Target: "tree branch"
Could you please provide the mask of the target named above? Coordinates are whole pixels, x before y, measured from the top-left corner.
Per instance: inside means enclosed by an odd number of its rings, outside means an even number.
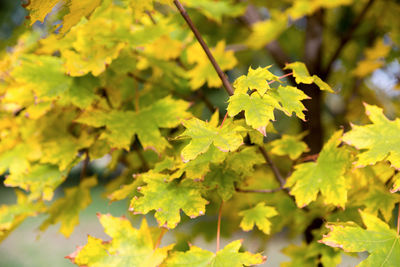
[[[339,45],[333,54],[326,67],[321,78],[326,79],[328,76],[331,70],[333,64],[339,56],[346,45],[352,38],[353,35],[358,27],[359,27],[367,12],[370,8],[374,2],[376,0],[369,0],[364,7],[349,29],[342,37]]]
[[[285,179],[282,176],[279,170],[267,153],[265,149],[263,147],[259,146],[259,150],[267,162],[270,166],[273,172],[275,177],[280,184],[282,188],[283,187],[285,183]]]
[[[279,191],[283,189],[282,187],[278,187],[280,188],[270,189],[247,189],[235,188],[236,193],[237,192],[244,193],[274,193]]]
[[[209,48],[203,39],[201,35],[196,27],[193,23],[191,19],[188,15],[185,9],[179,0],[174,0],[174,4],[178,9],[180,13],[185,20],[203,49],[210,61],[216,71],[222,82],[226,91],[227,91],[230,96],[233,95],[234,90],[227,78],[227,77],[218,64],[212,54]]]
[[[80,174],[80,181],[84,180],[84,179],[86,175],[86,173],[87,167],[90,161],[89,153],[87,149],[86,149],[84,153],[85,153],[85,158],[83,162],[82,168]]]

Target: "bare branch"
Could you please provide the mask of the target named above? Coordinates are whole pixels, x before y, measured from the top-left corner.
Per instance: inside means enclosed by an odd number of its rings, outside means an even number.
[[[282,176],[279,170],[275,164],[269,156],[266,151],[263,147],[259,146],[259,150],[267,162],[270,166],[273,172],[275,177],[280,184],[282,188],[283,187],[285,183],[285,179]]]
[[[339,56],[346,45],[352,38],[353,35],[358,27],[359,27],[367,12],[370,8],[374,2],[376,0],[369,0],[364,7],[349,29],[342,37],[339,45],[333,54],[333,55],[329,61],[323,73],[322,78],[326,78],[329,74],[331,70],[332,66],[335,61]]]
[[[229,95],[233,95],[234,90],[227,78],[227,77],[218,64],[212,54],[209,48],[203,39],[200,33],[196,27],[193,23],[191,19],[188,15],[185,9],[179,0],[174,0],[174,4],[178,9],[180,13],[185,20],[203,49],[210,61],[216,71],[222,82],[226,91],[227,91]]]

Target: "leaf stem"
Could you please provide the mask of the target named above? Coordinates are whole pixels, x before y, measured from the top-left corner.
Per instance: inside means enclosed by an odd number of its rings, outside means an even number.
[[[400,201],[398,204],[398,211],[397,226],[397,234],[399,237],[400,233]]]
[[[220,248],[220,234],[221,222],[223,202],[224,203],[222,200],[220,207],[219,206],[218,216],[217,233],[217,237],[216,252],[218,252]]]
[[[227,78],[227,77],[218,64],[212,54],[209,48],[203,39],[200,33],[194,24],[183,6],[180,2],[179,0],[174,0],[174,3],[177,8],[182,16],[185,20],[191,30],[202,47],[221,80],[223,84],[225,89],[230,96],[233,95],[234,90]]]
[[[222,128],[224,123],[228,116],[228,110],[225,114],[225,115],[222,122],[221,123],[220,128]]]
[[[162,239],[167,230],[166,228],[162,227],[161,226],[161,230],[160,235],[159,235],[155,244],[154,249],[156,249],[160,246],[161,242]]]

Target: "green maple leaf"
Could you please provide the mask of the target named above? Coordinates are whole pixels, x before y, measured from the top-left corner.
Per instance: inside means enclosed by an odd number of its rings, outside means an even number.
[[[350,154],[343,148],[338,148],[342,131],[337,131],[324,146],[316,162],[309,162],[301,164],[295,166],[295,170],[291,176],[287,180],[285,187],[291,188],[290,194],[295,196],[297,205],[300,207],[304,207],[316,199],[319,191],[322,193],[326,204],[331,204],[343,207],[347,200],[347,195],[346,182],[344,176],[343,177],[350,160]]]
[[[55,189],[63,182],[66,177],[67,171],[61,172],[58,167],[54,165],[44,164],[36,164],[26,173],[18,173],[9,175],[4,182],[5,185],[15,187],[17,186],[27,191],[31,191],[30,199],[36,199],[41,197],[45,200],[51,200],[53,196]]]
[[[270,145],[272,146],[271,153],[280,156],[287,155],[293,160],[297,159],[301,154],[308,151],[309,149],[305,142],[300,141],[303,137],[303,135],[294,136],[290,135],[282,135],[282,137],[271,142]]]
[[[224,168],[224,166],[216,166],[204,177],[204,185],[212,189],[216,188],[218,194],[224,202],[230,199],[235,191],[235,182],[240,181],[240,176],[232,170]]]
[[[278,215],[278,213],[274,207],[266,206],[264,202],[260,202],[254,207],[240,212],[238,216],[243,216],[240,226],[244,231],[248,231],[252,230],[255,225],[262,231],[266,234],[270,234],[271,222],[267,219]]]
[[[280,102],[282,107],[280,109],[286,113],[289,117],[295,112],[296,116],[305,121],[305,116],[303,112],[306,109],[300,100],[310,99],[304,92],[292,86],[279,86],[278,88],[271,91],[271,95],[279,102]]]
[[[229,154],[226,160],[227,168],[234,171],[241,176],[250,176],[254,171],[254,165],[262,164],[265,163],[265,159],[259,152],[257,147],[251,146],[253,147],[246,147],[238,152]]]
[[[341,261],[341,256],[340,252],[335,249],[328,247],[323,244],[313,242],[310,244],[303,243],[299,246],[295,245],[290,245],[282,250],[283,253],[291,258],[293,260],[290,262],[285,262],[281,263],[280,267],[299,267],[297,266],[306,267],[312,267],[317,266],[321,264],[325,267],[335,267],[339,265]]]
[[[266,126],[269,124],[270,120],[276,120],[273,112],[275,108],[280,108],[278,101],[274,98],[268,95],[261,97],[257,94],[253,94],[250,96],[247,94],[239,93],[235,94],[229,98],[229,104],[227,109],[229,116],[233,117],[242,111],[245,111],[245,119],[247,124],[265,135],[266,133]]]
[[[329,234],[324,236],[320,242],[332,247],[338,247],[348,252],[359,252],[368,251],[370,254],[368,258],[360,263],[358,267],[374,266],[391,267],[399,266],[400,258],[400,236],[384,222],[378,218],[366,212],[360,211],[360,213],[366,229],[360,227],[352,222],[344,223],[343,224],[337,223],[328,224],[327,226],[330,230]]]
[[[96,127],[106,126],[108,130],[102,134],[102,138],[109,140],[111,146],[128,149],[134,134],[137,134],[140,141],[144,148],[152,148],[159,152],[163,151],[169,144],[161,135],[159,128],[173,128],[179,125],[182,119],[191,116],[186,111],[190,104],[181,100],[175,100],[170,97],[166,97],[157,101],[152,105],[143,109],[138,112],[113,110],[108,112],[98,110],[85,112],[75,121],[85,124]]]
[[[390,220],[392,216],[392,212],[396,204],[400,202],[400,194],[391,194],[382,184],[374,183],[368,187],[368,192],[364,196],[360,197],[359,202],[357,201],[355,202],[365,206],[364,211],[373,215],[378,216],[379,211],[382,213],[383,217],[386,221]]]
[[[195,43],[194,45],[188,48],[188,59],[189,63],[196,63],[195,67],[187,72],[187,74],[191,80],[190,84],[193,90],[200,88],[203,84],[207,82],[208,87],[218,87],[222,86],[222,82],[217,73],[210,62],[207,56],[198,43]],[[220,41],[215,48],[212,48],[211,51],[215,59],[219,65],[222,71],[225,71],[231,69],[237,65],[237,61],[234,55],[234,51],[225,51],[225,41]]]
[[[37,97],[46,100],[53,99],[62,95],[69,89],[72,83],[72,78],[65,75],[65,72],[63,66],[63,61],[58,57],[29,54],[20,57],[20,65],[13,69],[12,75],[17,83],[18,83],[33,91]]]
[[[79,224],[79,213],[88,206],[91,202],[90,192],[90,188],[97,185],[97,180],[94,176],[83,180],[79,186],[69,188],[65,189],[65,196],[53,202],[47,212],[51,215],[40,225],[40,230],[44,231],[52,224],[59,222],[61,222],[61,226],[59,231],[66,237],[69,237],[72,233],[75,226]]]
[[[334,92],[328,84],[323,81],[317,76],[315,75],[311,76],[308,71],[307,68],[304,63],[300,62],[292,62],[294,63],[286,64],[286,65],[284,69],[291,69],[293,72],[293,76],[295,77],[296,83],[300,83],[309,84],[314,83],[322,90],[324,90],[332,93]]]
[[[219,164],[223,162],[228,154],[223,152],[217,148],[212,144],[211,144],[207,152],[196,157],[196,158],[185,163],[181,170],[181,171],[186,173],[186,177],[192,179],[198,179],[202,180],[206,174],[210,171],[210,166],[213,162],[213,164]]]
[[[20,191],[16,191],[17,197],[17,204],[13,205],[0,205],[0,241],[4,239],[7,235],[23,221],[30,216],[35,216],[39,213],[43,211],[45,207],[42,202],[31,202],[25,194]]]
[[[114,217],[108,214],[104,215],[98,214],[100,222],[104,228],[105,233],[113,239],[107,242],[89,235],[88,242],[84,247],[78,247],[77,251],[66,257],[79,266],[96,267],[106,267],[111,266],[115,267],[138,266],[155,267],[160,265],[167,256],[168,251],[174,246],[173,244],[160,248],[154,248],[152,234],[145,219],[142,222],[140,229],[133,228],[130,222],[125,218]]]
[[[245,12],[245,5],[241,4],[233,4],[229,1],[220,1],[216,2],[211,0],[183,0],[182,2],[186,4],[189,7],[195,8],[197,9],[210,19],[220,23],[222,22],[222,17],[225,16],[234,17],[239,16]]]
[[[235,125],[232,120],[226,120],[222,127],[217,127],[193,117],[192,119],[182,122],[186,129],[179,138],[188,137],[192,138],[191,142],[182,150],[181,154],[184,161],[192,160],[201,154],[207,152],[211,144],[212,144],[223,152],[234,151],[243,143],[243,138],[238,132],[243,130],[243,128]]]
[[[225,266],[236,267],[248,266],[261,264],[265,262],[266,258],[259,254],[253,254],[249,252],[239,252],[241,245],[242,240],[237,240],[232,242],[219,251],[215,254],[209,251],[200,248],[195,246],[191,246],[189,251],[183,252],[173,252],[169,258],[165,262],[166,267],[190,266],[195,267],[204,267],[208,266],[213,267],[221,267]]]
[[[269,84],[268,84],[267,80],[279,80],[279,78],[267,70],[272,66],[268,66],[264,68],[259,67],[253,70],[250,66],[247,75],[243,75],[236,79],[233,85],[235,88],[235,94],[240,93],[246,94],[250,90],[254,89],[258,91],[260,95],[264,95],[270,88]]]
[[[175,180],[168,182],[170,180],[168,175],[150,172],[150,173],[141,174],[142,178],[146,185],[140,188],[140,193],[144,195],[138,198],[134,197],[131,202],[130,206],[130,210],[137,214],[146,214],[152,210],[156,210],[155,216],[160,226],[165,226],[169,228],[175,228],[180,221],[180,210],[183,210],[189,217],[193,218],[205,214],[205,206],[209,202],[201,197],[201,184],[189,179],[185,179],[181,181]]]
[[[357,165],[362,166],[369,165],[385,159],[389,161],[395,168],[400,169],[400,149],[399,145],[400,141],[400,118],[393,121],[388,120],[383,113],[382,109],[376,106],[365,104],[366,114],[372,122],[372,124],[361,126],[352,125],[352,130],[346,133],[343,137],[343,141],[350,145],[354,146],[358,149],[365,149],[366,151],[361,152],[358,156]]]

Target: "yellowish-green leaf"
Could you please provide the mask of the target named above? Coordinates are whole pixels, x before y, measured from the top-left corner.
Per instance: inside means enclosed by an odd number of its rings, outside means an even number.
[[[165,226],[169,228],[175,228],[180,221],[180,210],[183,210],[189,217],[194,218],[205,214],[205,206],[209,202],[201,197],[201,192],[202,184],[189,179],[185,179],[181,181],[175,180],[168,182],[170,179],[167,175],[149,172],[151,173],[141,174],[142,178],[146,185],[140,188],[140,192],[144,195],[138,198],[136,197],[132,199],[130,206],[130,210],[137,214],[137,213],[146,214],[152,210],[156,210],[155,216],[160,226]]]
[[[193,267],[204,267],[208,266],[213,267],[220,267],[225,266],[236,267],[249,266],[261,264],[265,262],[266,258],[259,254],[253,254],[249,252],[239,252],[241,245],[241,240],[237,240],[232,242],[226,246],[215,254],[209,251],[200,248],[195,246],[191,246],[189,251],[183,252],[173,252],[171,256],[169,257],[165,263],[166,267],[190,266]]]
[[[257,22],[252,25],[252,32],[245,42],[250,48],[259,49],[266,45],[272,41],[276,40],[286,29],[288,24],[288,19],[286,15],[281,12],[278,12],[274,14],[273,13],[271,19]]]
[[[228,201],[233,195],[235,191],[235,183],[240,180],[240,176],[232,170],[224,168],[223,166],[216,166],[204,177],[204,184],[207,188],[212,189],[216,189],[218,194],[224,202]]]
[[[397,173],[393,178],[394,183],[392,189],[391,188],[390,192],[393,193],[400,191],[400,173]]]
[[[300,83],[309,84],[314,83],[322,90],[324,90],[332,93],[334,92],[328,84],[323,81],[317,76],[315,75],[311,76],[309,73],[305,64],[301,62],[292,62],[294,63],[286,64],[286,65],[284,69],[291,69],[293,72],[293,76],[295,77],[296,83]]]
[[[358,149],[366,149],[358,155],[357,166],[363,166],[375,163],[382,160],[388,160],[395,168],[400,169],[400,134],[399,136],[400,128],[400,120],[398,117],[396,120],[392,121],[386,118],[382,109],[376,106],[365,104],[366,113],[372,123],[367,125],[361,126],[353,125],[352,130],[346,133],[343,137],[343,141],[350,145],[354,146]]]
[[[350,162],[350,156],[348,151],[343,148],[338,148],[342,131],[337,131],[324,146],[316,162],[309,162],[296,165],[293,173],[287,180],[285,187],[291,188],[290,194],[295,196],[296,202],[299,207],[304,207],[317,198],[318,192],[321,192],[326,204],[332,204],[337,206],[344,207],[347,200],[347,193],[346,182],[344,174]]]
[[[235,89],[235,94],[241,93],[246,94],[250,90],[254,89],[258,91],[261,96],[265,94],[266,91],[270,89],[270,87],[267,80],[278,80],[278,77],[273,74],[268,70],[271,66],[268,66],[263,68],[259,67],[256,69],[252,69],[250,66],[247,75],[243,75],[236,79],[233,85]]]
[[[9,175],[4,182],[5,186],[19,187],[27,191],[31,192],[29,199],[36,199],[41,197],[45,200],[51,200],[53,196],[55,189],[63,182],[66,177],[66,171],[61,172],[57,166],[45,164],[37,164],[32,167],[28,173],[18,173]]]
[[[234,5],[231,1],[223,0],[219,1],[205,0],[182,0],[182,3],[185,3],[189,7],[195,8],[197,9],[210,19],[215,21],[221,23],[223,16],[236,17],[242,15],[245,11],[245,5],[240,3],[235,3]]]
[[[109,141],[110,145],[119,148],[124,148],[128,150],[132,137],[137,133],[139,140],[145,149],[151,148],[159,152],[163,151],[169,144],[161,135],[159,128],[173,128],[179,125],[181,119],[189,118],[190,114],[186,111],[190,104],[182,100],[175,100],[170,97],[166,97],[157,101],[152,105],[143,109],[138,112],[113,110],[109,111],[96,110],[83,113],[77,120],[78,122],[96,127],[106,126],[107,131],[102,134],[101,138],[105,138]]]
[[[201,154],[207,152],[211,144],[212,144],[223,152],[234,151],[243,143],[243,137],[237,132],[242,130],[242,127],[237,126],[230,120],[225,121],[222,127],[215,127],[210,124],[195,118],[183,122],[183,124],[186,128],[185,132],[180,137],[188,137],[192,138],[191,142],[182,150],[181,154],[184,161],[192,160]]]
[[[280,156],[287,155],[293,160],[297,159],[302,153],[309,151],[309,149],[305,142],[300,141],[303,137],[303,135],[294,136],[290,135],[282,135],[282,137],[271,142],[270,145],[272,146],[271,153],[275,154]]]
[[[155,267],[160,265],[167,256],[168,252],[174,246],[173,244],[162,248],[154,248],[151,231],[145,219],[142,222],[140,229],[133,228],[130,222],[124,217],[114,217],[108,214],[104,215],[98,214],[99,219],[104,229],[105,233],[111,237],[111,240],[106,242],[100,239],[90,236],[88,238],[88,243],[82,247],[78,247],[77,251],[73,252],[71,255],[67,256],[72,262],[79,266],[96,267],[107,267],[111,266],[115,267],[138,266]]]
[[[30,12],[31,25],[37,21],[43,22],[46,16],[51,12],[54,7],[60,0],[30,0],[28,5],[26,5],[27,10]]]
[[[264,202],[260,202],[254,207],[240,212],[238,216],[244,216],[239,226],[245,231],[249,231],[253,229],[255,225],[262,231],[266,234],[270,234],[271,222],[267,219],[278,215],[278,213],[274,207],[266,206]]]
[[[378,217],[380,211],[383,217],[388,223],[391,218],[393,210],[396,204],[400,202],[400,194],[392,194],[382,185],[377,183],[368,186],[368,192],[364,195],[356,202],[361,204],[365,207],[364,211]]]
[[[27,197],[24,193],[20,191],[16,191],[17,197],[17,204],[11,205],[0,205],[0,241],[4,239],[10,232],[29,216],[35,216],[39,213],[43,211],[45,207],[42,202],[33,202],[29,201]]]
[[[66,33],[69,29],[78,23],[82,18],[82,17],[86,17],[92,13],[94,9],[98,7],[101,3],[101,0],[69,0],[67,4],[69,11],[63,18],[62,27],[60,31],[61,35],[62,34]]]
[[[303,112],[306,109],[300,100],[311,99],[304,92],[292,86],[280,86],[276,89],[271,91],[271,96],[275,98],[280,103],[282,107],[280,109],[286,113],[289,117],[295,112],[296,116],[305,121],[305,116]]]
[[[96,177],[91,177],[83,179],[79,186],[68,188],[65,189],[65,196],[56,200],[49,208],[47,212],[51,215],[44,221],[40,227],[40,230],[45,231],[51,224],[55,224],[61,221],[61,226],[59,230],[65,237],[69,237],[72,233],[75,227],[75,226],[79,224],[79,213],[87,207],[91,202],[90,192],[90,188],[97,185],[97,181]]]
[[[275,120],[274,114],[273,112],[275,108],[280,108],[278,101],[274,98],[268,95],[261,97],[257,94],[252,94],[250,97],[248,94],[238,93],[230,97],[229,102],[228,108],[227,108],[229,116],[233,117],[242,111],[245,111],[245,119],[247,124],[255,129],[260,131],[262,134],[266,135],[266,126],[269,124],[270,120]]]
[[[198,43],[195,43],[193,46],[189,47],[187,52],[188,58],[189,63],[196,63],[196,66],[187,73],[190,79],[190,84],[193,90],[197,89],[207,82],[208,87],[218,87],[222,86],[222,82],[217,73],[211,64],[207,56]],[[233,68],[238,63],[235,57],[233,51],[225,51],[225,42],[221,41],[217,45],[214,49],[211,49],[211,51],[222,71],[225,71]]]
[[[329,234],[324,236],[320,242],[332,247],[338,247],[348,252],[359,252],[368,251],[370,254],[368,258],[360,263],[357,267],[378,266],[382,266],[393,267],[397,266],[400,261],[400,237],[394,229],[390,229],[389,226],[378,218],[365,212],[360,211],[366,229],[362,228],[355,224],[350,222],[346,224],[336,224],[338,223],[327,224],[330,230]]]

